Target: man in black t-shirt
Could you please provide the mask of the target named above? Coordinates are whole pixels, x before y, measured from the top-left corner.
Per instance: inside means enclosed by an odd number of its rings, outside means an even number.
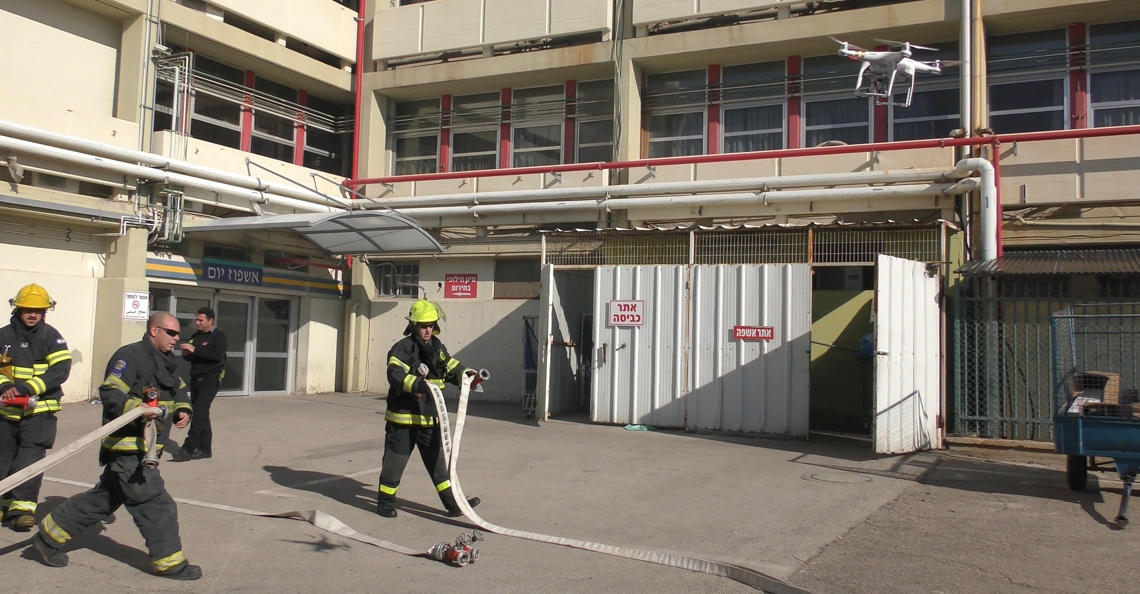
[[[187,438],[184,442],[180,454],[179,461],[212,458],[212,431],[210,417],[210,407],[217,394],[225,370],[227,343],[225,335],[215,324],[216,314],[210,307],[203,307],[198,310],[195,322],[197,330],[187,342],[180,345],[183,357],[191,363],[190,372],[191,401],[194,413]]]

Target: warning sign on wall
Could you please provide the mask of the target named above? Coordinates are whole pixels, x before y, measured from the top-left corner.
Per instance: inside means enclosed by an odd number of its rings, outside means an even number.
[[[733,326],[733,339],[747,341],[767,341],[774,340],[774,327],[743,326]]]
[[[149,292],[125,291],[124,296],[123,320],[147,320],[149,315]]]
[[[445,277],[445,298],[477,298],[477,290],[478,274],[447,274]]]
[[[613,300],[608,302],[609,308],[608,325],[613,326],[642,326],[644,323],[644,301],[625,301]]]

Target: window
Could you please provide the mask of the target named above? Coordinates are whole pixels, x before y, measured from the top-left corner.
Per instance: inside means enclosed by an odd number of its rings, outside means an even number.
[[[241,105],[206,91],[201,84],[196,84],[192,96],[190,135],[204,141],[232,148],[240,148],[241,134]],[[196,75],[207,81],[214,80],[236,85],[243,85],[245,78],[244,71],[195,54],[193,61],[193,67]]]
[[[211,259],[236,261],[237,262],[249,262],[250,258],[248,253],[244,248],[214,244],[203,244],[203,257]]]
[[[371,265],[376,279],[379,296],[394,297],[407,297],[414,298],[418,297],[419,275],[419,262],[383,262]]]
[[[838,56],[824,56],[804,59],[804,116],[805,146],[812,147],[828,141],[840,141],[850,145],[870,142],[872,103],[871,98],[852,97],[853,80],[859,69],[855,62]]]
[[[438,172],[438,162],[441,118],[440,99],[428,99],[396,103],[391,123],[394,144],[393,175],[404,175],[434,173]]]
[[[652,75],[647,76],[646,101],[648,109],[647,126],[650,158],[698,155],[703,154],[705,148],[706,80],[706,73],[703,69],[683,72]]]
[[[485,93],[481,94],[455,97],[453,102],[451,171],[467,171],[493,169],[497,168],[500,112],[500,93]]]
[[[565,117],[565,93],[562,85],[515,90],[513,94],[512,109],[512,167],[555,165],[562,162],[563,121]]]
[[[941,138],[949,137],[951,132],[960,126],[960,98],[959,67],[942,65],[942,75],[917,74],[911,106],[891,105],[891,139],[896,141]],[[915,50],[915,58],[927,62],[938,60],[944,62],[958,60],[958,44],[955,40],[933,44],[939,51]],[[900,88],[897,81],[893,102],[897,104],[905,103],[907,90]]]
[[[1089,32],[1089,62],[1090,70],[1089,81],[1092,127],[1132,125],[1140,124],[1140,68],[1135,67],[1140,60],[1140,21],[1091,26]]]
[[[997,133],[1012,133],[1064,129],[1066,118],[1067,41],[1064,29],[993,37],[987,40],[987,66],[989,77],[989,99],[990,127]]]
[[[780,149],[784,147],[785,62],[769,62],[726,67],[722,69],[721,99],[723,103],[721,120],[722,126],[722,152],[729,153]]]
[[[541,288],[541,272],[540,261],[536,260],[497,260],[495,266],[494,299],[539,299]]]
[[[576,162],[583,163],[613,161],[613,108],[614,84],[612,80],[601,80],[578,83],[575,105],[577,132],[575,136],[577,145]]]
[[[295,142],[295,119],[289,119],[270,113],[267,109],[257,108],[254,112],[251,152],[264,156],[292,163],[294,158]],[[296,90],[256,76],[254,89],[293,104],[297,98]]]

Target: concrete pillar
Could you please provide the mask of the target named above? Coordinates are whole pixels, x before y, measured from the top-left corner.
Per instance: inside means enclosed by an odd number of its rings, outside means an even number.
[[[149,292],[149,283],[146,277],[147,230],[133,227],[127,233],[110,244],[108,251],[104,277],[98,280],[91,366],[93,396],[97,395],[97,388],[104,382],[107,363],[115,351],[123,345],[140,340],[146,330],[145,321],[123,320],[124,291]]]
[[[371,337],[372,300],[379,295],[372,269],[360,259],[354,263],[351,272],[351,298],[345,302],[345,313],[343,337],[342,390],[346,392],[358,392],[368,385],[367,376],[369,369],[369,349]]]
[[[142,106],[153,104],[155,78],[150,59],[153,46],[157,38],[157,29],[149,23],[145,13],[128,18],[123,21],[118,70],[118,86],[116,94],[115,117],[139,124],[139,150],[150,150],[151,131],[153,127],[153,111]],[[151,32],[148,38],[148,26]]]
[[[616,139],[617,144],[615,157],[617,161],[636,160],[642,158],[642,109],[641,86],[642,69],[630,58],[624,58],[617,66],[619,70],[618,86],[615,90],[619,98],[618,117],[621,131]]]
[[[361,127],[362,133],[359,176],[364,177],[381,177],[389,174],[391,170],[387,161],[386,140],[388,136],[386,116],[389,106],[386,98],[370,90],[367,82],[369,78],[366,74],[361,110]],[[365,188],[370,196],[375,196],[384,189],[378,186]]]

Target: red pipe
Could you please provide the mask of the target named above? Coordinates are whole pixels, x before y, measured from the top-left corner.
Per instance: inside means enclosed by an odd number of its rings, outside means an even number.
[[[366,0],[359,0],[357,24],[357,45],[355,70],[353,146],[354,150],[351,171],[351,178],[356,179],[359,175],[361,129],[362,83],[364,63],[365,23]]]
[[[1140,125],[1026,133],[982,137],[937,139],[778,150],[740,153],[647,159],[619,162],[603,162],[462,172],[397,176],[345,180],[345,185],[352,187],[372,184],[486,177],[516,176],[529,174],[621,169],[756,160],[763,159],[829,155],[879,151],[879,152],[933,148],[988,145],[997,142],[1004,143],[1089,138],[1140,134]]]

